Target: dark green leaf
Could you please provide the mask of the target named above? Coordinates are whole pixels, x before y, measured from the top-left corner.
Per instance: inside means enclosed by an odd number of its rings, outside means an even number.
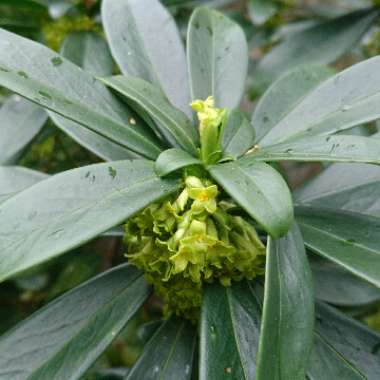
[[[150,131],[146,130],[145,126],[131,123],[131,114],[126,107],[120,102],[100,83],[96,83],[93,77],[68,61],[42,45],[0,29],[0,84],[9,89],[53,111],[74,121],[122,146],[128,148],[149,158],[156,158],[160,152],[159,144]]]
[[[64,379],[77,380],[84,373],[107,347],[130,319],[149,295],[149,290],[141,273],[134,268],[127,265],[122,265],[100,275],[68,293],[46,306],[18,325],[8,333],[0,338],[0,377],[5,380],[41,380]]]
[[[50,285],[46,299],[50,301],[51,300],[86,281],[97,274],[101,271],[101,259],[100,255],[96,255],[92,252],[90,253],[82,253],[77,256],[72,257],[56,278],[55,278],[53,283]]]
[[[323,171],[321,174],[295,193],[297,201],[303,204],[319,205],[323,207],[327,207],[343,209],[354,211],[380,217],[380,179],[380,166],[360,164],[333,164]]]
[[[266,146],[305,135],[330,134],[372,121],[380,117],[380,76],[376,75],[380,62],[380,57],[378,56],[358,63],[325,81],[306,97],[269,132],[261,141],[261,145]]]
[[[243,31],[240,26],[217,11],[206,8],[199,8],[194,11],[189,24],[187,44],[187,52],[189,68],[191,96],[193,100],[198,99],[205,99],[209,96],[214,96],[216,107],[235,109],[239,104],[244,91],[248,60],[248,51],[246,39]]]
[[[47,119],[46,111],[42,108],[18,96],[13,96],[6,100],[0,109],[0,133],[1,137],[0,142],[0,164],[9,164],[14,162],[25,147],[39,132]]]
[[[314,303],[312,277],[308,263],[301,234],[298,227],[294,224],[292,228],[285,237],[277,240],[269,238],[267,248],[267,256],[265,286],[263,316],[260,339],[257,374],[256,380],[304,380],[310,352],[312,347],[314,319]]]
[[[165,151],[161,153],[156,162],[155,168],[158,175],[162,177],[172,172],[185,167],[192,165],[198,165],[202,163],[196,158],[190,155],[186,152],[180,149],[175,149],[170,149]]]
[[[37,32],[41,26],[42,22],[46,17],[46,13],[42,7],[18,6],[9,2],[0,2],[0,26],[6,28],[14,30],[21,34],[25,33],[26,34]]]
[[[152,202],[177,190],[179,184],[177,180],[162,180],[154,172],[154,163],[143,160],[113,162],[109,164],[97,164],[69,171],[56,175],[17,195],[0,204],[0,281],[5,279],[23,270],[50,259],[84,243],[112,227],[120,224],[130,216]]]
[[[225,157],[230,157],[236,159],[241,156],[246,152],[253,146],[255,139],[255,131],[254,129],[241,111],[237,110],[234,110],[229,113],[227,125],[225,127],[222,138],[223,153]]]
[[[195,128],[185,114],[171,105],[167,98],[159,88],[139,78],[130,76],[114,76],[112,77],[99,79],[104,83],[138,105],[150,115],[156,122],[161,132],[169,141],[174,146],[182,148],[195,155],[197,154],[197,149],[196,144],[198,140],[198,135]]]
[[[257,162],[250,157],[246,157],[236,161],[218,165],[210,166],[208,169],[214,178],[247,213],[253,218],[270,234],[275,237],[283,236],[289,229],[293,221],[293,207],[290,192],[285,181],[277,171],[270,166],[261,162]]]
[[[333,19],[321,22],[309,28],[293,34],[280,44],[272,49],[258,64],[253,74],[253,82],[254,86],[257,90],[262,91],[283,73],[299,65],[318,64],[327,64],[333,62],[351,49],[356,44],[372,25],[379,15],[379,11],[375,9],[365,9],[356,11]]]
[[[149,82],[161,86],[171,103],[190,116],[188,78],[185,53],[181,39],[175,23],[168,11],[162,6],[158,0],[104,0],[102,4],[102,15],[104,28],[109,41],[112,53],[122,72],[134,76],[139,77]]]
[[[346,316],[335,309],[324,304],[320,303],[316,309],[316,331],[335,348],[336,351],[345,358],[363,374],[366,379],[371,380],[375,380],[379,379],[380,373],[380,335],[376,333],[360,323]]]
[[[21,167],[13,166],[0,166],[0,203],[4,201],[8,198],[23,190],[48,177],[47,175],[42,173],[25,168]]]
[[[379,242],[380,230],[380,218],[376,218],[371,216],[347,211],[308,207],[296,207],[296,217],[303,234],[306,247],[312,251],[342,266],[349,271],[380,288],[380,246]]]
[[[318,260],[312,260],[311,267],[313,272],[315,295],[317,299],[339,306],[357,306],[366,305],[380,301],[380,290],[367,282],[353,275],[349,272],[341,267],[331,262],[320,259]]]
[[[200,380],[218,379],[245,380],[254,379],[256,371],[256,359],[259,335],[261,307],[249,282],[244,281],[229,287],[218,285],[207,286],[204,291],[201,315],[200,361]]]
[[[73,33],[68,35],[63,43],[61,52],[63,56],[92,74],[104,76],[112,74],[113,66],[113,61],[105,41],[94,33],[84,32],[82,33]],[[125,148],[112,142],[96,133],[86,128],[81,128],[78,124],[50,111],[48,111],[55,124],[80,144],[93,152],[100,157],[107,160],[118,160],[137,156]]]
[[[196,337],[195,329],[186,321],[171,316],[157,331],[148,343],[145,348],[139,359],[126,378],[126,380],[155,380],[159,379],[166,380],[190,380],[191,376]]]
[[[43,9],[44,1],[42,0],[0,0],[0,4],[8,4],[17,7],[26,7],[35,8],[35,7]]]
[[[365,380],[366,378],[345,358],[327,341],[317,333],[314,335],[314,343],[312,352],[310,357],[307,378],[309,380],[343,379],[346,380]]]
[[[369,163],[380,164],[380,139],[375,139],[370,137],[358,136],[340,135],[332,136],[328,135],[326,136],[312,136],[300,138],[296,138],[289,141],[269,146],[265,148],[257,150],[252,156],[257,160],[269,162],[283,160],[312,161],[348,162]]]
[[[285,74],[272,84],[259,101],[252,117],[252,124],[256,131],[257,137],[258,142],[278,123],[288,114],[311,92],[321,83],[334,74],[333,70],[325,66],[313,65],[299,67]]]

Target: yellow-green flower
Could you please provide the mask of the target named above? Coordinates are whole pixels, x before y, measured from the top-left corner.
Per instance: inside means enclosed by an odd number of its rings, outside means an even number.
[[[223,130],[228,117],[228,113],[226,109],[219,109],[214,106],[214,100],[212,95],[205,100],[196,100],[191,103],[192,108],[197,112],[198,119],[200,123],[199,128],[201,146],[200,153],[200,157],[203,162],[207,164],[210,164],[218,162],[222,156],[222,151],[221,142]]]

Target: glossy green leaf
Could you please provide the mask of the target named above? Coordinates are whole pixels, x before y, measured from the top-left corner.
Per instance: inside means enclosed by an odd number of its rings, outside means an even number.
[[[0,163],[5,164],[13,163],[22,151],[41,130],[47,119],[46,111],[42,108],[18,96],[12,96],[0,107]]]
[[[195,155],[197,152],[197,148],[196,144],[198,139],[198,134],[194,126],[183,112],[172,106],[161,90],[161,89],[139,78],[130,76],[114,76],[112,77],[99,79],[104,83],[124,96],[139,106],[149,114],[156,122],[160,131],[169,141],[173,146],[180,147]]]
[[[47,175],[36,171],[21,167],[15,166],[0,166],[0,203],[4,201],[8,198],[25,189],[48,177]]]
[[[162,177],[175,171],[186,167],[192,165],[200,165],[202,161],[192,156],[186,152],[180,149],[173,148],[162,152],[156,161],[155,168],[157,174]]]
[[[314,337],[314,343],[312,352],[310,357],[307,378],[309,380],[343,379],[346,380],[365,380],[366,378],[345,358],[327,341],[320,335],[317,332]]]
[[[340,266],[330,261],[320,259],[311,261],[311,266],[313,274],[315,294],[316,298],[322,301],[339,306],[359,306],[372,304],[380,300],[380,290],[374,286],[352,274]]]
[[[126,378],[126,380],[154,380],[158,379],[173,380],[190,380],[192,371],[193,358],[196,340],[196,329],[185,320],[181,320],[175,317],[170,317],[156,332],[147,344],[139,359],[133,367]]]
[[[303,234],[306,247],[312,251],[342,266],[349,271],[380,288],[380,218],[362,214],[347,211],[308,207],[296,207],[296,219],[299,224]]]
[[[312,347],[314,319],[314,301],[312,277],[305,251],[302,236],[298,228],[295,224],[285,237],[277,240],[269,238],[267,245],[267,254],[264,303],[260,339],[256,380],[304,380],[310,352]]]
[[[256,367],[256,359],[259,336],[261,308],[251,284],[246,281],[233,284],[230,288],[219,285],[209,285],[204,290],[201,313],[200,332],[200,363],[199,376],[200,380],[218,379],[245,380],[255,379]]]
[[[158,0],[103,0],[102,5],[102,18],[106,34],[109,41],[112,53],[122,72],[129,75],[139,77],[149,82],[161,86],[171,103],[190,116],[188,79],[186,59],[183,45],[175,23],[169,12],[162,6]]]
[[[39,183],[26,191],[20,193],[0,204],[0,281],[22,271],[52,258],[86,242],[112,227],[120,224],[129,217],[147,205],[177,190],[179,184],[177,180],[162,180],[154,172],[154,162],[142,160],[130,160],[89,166],[64,172]]]
[[[317,64],[327,64],[333,62],[346,53],[358,42],[371,26],[378,17],[379,13],[377,9],[365,9],[349,13],[339,17],[324,21],[301,31],[294,33],[274,48],[260,60],[253,74],[253,85],[258,91],[262,91],[282,74],[291,69],[300,65]]]
[[[131,318],[149,295],[149,289],[141,273],[136,269],[128,265],[122,265],[100,275],[67,293],[58,299],[44,307],[6,334],[0,338],[0,377],[4,380],[27,380],[78,379],[94,362],[113,340],[120,331]]]
[[[145,126],[131,123],[131,114],[123,103],[119,102],[101,83],[96,83],[93,77],[73,64],[42,45],[0,29],[0,85],[5,87],[51,110],[76,122],[121,146],[128,148],[149,158],[156,158],[160,152],[159,143],[154,137],[152,132],[147,130]]]
[[[277,237],[284,235],[289,229],[293,221],[293,207],[290,192],[285,181],[277,171],[270,166],[262,162],[257,162],[250,157],[246,157],[236,161],[218,165],[210,166],[208,169],[213,178],[217,181],[234,200],[272,236]]]
[[[316,331],[335,348],[335,350],[347,360],[369,380],[378,380],[380,373],[380,335],[362,324],[346,316],[337,310],[319,302],[316,309]]]
[[[284,160],[309,161],[351,162],[380,164],[380,139],[375,139],[370,137],[342,135],[312,136],[295,139],[263,148],[251,155],[257,160],[268,162]]]
[[[254,129],[241,111],[237,110],[232,110],[228,116],[228,120],[223,132],[222,141],[223,153],[224,157],[230,157],[236,159],[241,156],[250,149],[254,145],[255,137],[255,131]]]
[[[321,83],[334,74],[334,71],[326,66],[314,65],[298,67],[282,76],[272,84],[260,99],[256,107],[252,116],[252,124],[256,131],[257,137],[258,142],[278,123],[288,114],[311,92]]]
[[[244,91],[248,62],[248,51],[246,39],[243,31],[240,26],[217,11],[206,8],[199,8],[194,11],[189,23],[187,43],[187,54],[189,69],[190,90],[192,99],[205,99],[209,96],[214,96],[216,107],[234,109],[239,104]]]
[[[329,134],[350,128],[380,118],[380,78],[377,74],[380,61],[380,57],[378,56],[359,63],[326,80],[305,98],[270,131],[260,142],[263,147],[304,135]]]
[[[295,192],[295,196],[297,201],[303,204],[349,210],[380,217],[380,187],[380,166],[360,164],[333,164],[326,169],[318,176],[308,183],[302,188]]]
[[[106,43],[103,39],[94,33],[86,32],[81,33],[72,33],[67,36],[62,45],[61,53],[63,56],[90,73],[94,75],[102,76],[111,75],[113,70],[113,61]],[[85,128],[81,128],[78,124],[55,113],[48,111],[55,124],[67,134],[79,143],[100,157],[107,160],[117,160],[136,157],[136,155],[120,145],[114,143],[94,132]]]
[[[249,16],[253,23],[260,26],[270,19],[276,12],[278,8],[278,3],[274,0],[249,0],[248,4],[248,8]]]

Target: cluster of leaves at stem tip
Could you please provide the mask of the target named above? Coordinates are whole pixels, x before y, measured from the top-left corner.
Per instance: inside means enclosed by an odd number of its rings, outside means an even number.
[[[124,240],[128,248],[128,261],[144,270],[147,280],[154,285],[156,291],[165,301],[165,313],[167,317],[172,312],[194,321],[197,320],[199,308],[201,305],[202,283],[217,280],[224,286],[230,286],[232,281],[251,280],[264,273],[265,255],[265,248],[252,224],[243,218],[230,212],[237,206],[233,203],[217,199],[221,196],[218,187],[209,179],[204,177],[206,173],[198,168],[184,170],[184,188],[177,197],[150,205],[127,222]],[[214,107],[214,99],[210,96],[205,101],[199,100],[192,102],[192,108],[197,111],[199,122],[200,142],[199,157],[205,165],[218,162],[222,157],[222,134],[228,118],[227,110]],[[190,172],[203,174],[202,180]]]

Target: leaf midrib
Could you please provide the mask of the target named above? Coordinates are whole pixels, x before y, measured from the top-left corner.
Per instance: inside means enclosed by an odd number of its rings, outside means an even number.
[[[194,149],[196,149],[193,141],[170,114],[165,113],[158,107],[146,97],[141,93],[136,90],[131,86],[121,83],[120,88],[123,92],[123,87],[125,86],[129,92],[129,97],[134,101],[144,108],[148,105],[155,113],[152,117],[158,119],[168,132],[172,134],[176,139],[179,143],[180,142],[187,139],[186,143]],[[171,124],[172,128],[170,129],[164,126]],[[115,85],[115,90],[118,90]]]

